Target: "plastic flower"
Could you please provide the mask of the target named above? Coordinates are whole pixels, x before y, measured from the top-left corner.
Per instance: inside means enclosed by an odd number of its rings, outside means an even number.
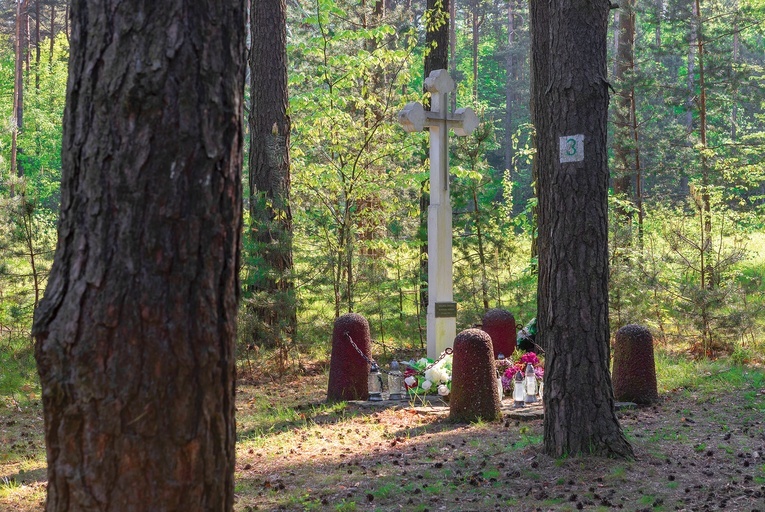
[[[525,367],[527,363],[531,363],[533,367],[539,365],[539,360],[537,356],[534,352],[527,352],[527,353],[522,356],[521,355],[520,361],[523,365]]]
[[[416,387],[417,383],[417,379],[415,376],[411,375],[404,379],[405,384],[409,387]]]
[[[438,394],[441,396],[446,396],[450,394],[450,392],[449,387],[444,384],[442,384],[438,386]]]
[[[432,385],[432,382],[428,380],[426,380],[421,384],[421,388],[426,391],[430,389]]]
[[[506,391],[512,390],[514,385],[512,376],[507,373],[512,371],[512,369],[508,369],[505,373],[502,374],[501,379],[503,390]]]
[[[442,368],[437,367],[433,367],[427,370],[426,370],[424,375],[426,380],[430,381],[434,383],[445,383],[449,381],[450,377],[446,371]]]

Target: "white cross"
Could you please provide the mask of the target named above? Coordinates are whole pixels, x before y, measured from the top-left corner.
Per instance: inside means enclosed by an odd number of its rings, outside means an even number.
[[[456,84],[445,69],[433,70],[425,82],[425,87],[431,94],[431,109],[428,113],[419,102],[408,103],[398,116],[399,121],[407,132],[421,131],[428,126],[430,133],[430,204],[428,212],[428,298],[427,321],[427,356],[436,359],[446,348],[452,346],[456,333],[456,320],[453,303],[452,250],[452,212],[450,203],[448,171],[448,131],[451,127],[458,136],[470,135],[480,123],[472,108],[459,108],[452,114],[448,113],[448,94],[454,91]]]

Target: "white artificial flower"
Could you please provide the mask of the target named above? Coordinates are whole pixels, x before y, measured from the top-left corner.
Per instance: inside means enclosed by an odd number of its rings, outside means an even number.
[[[417,379],[413,376],[410,375],[404,379],[404,383],[405,382],[407,386],[412,387],[416,385],[417,381]]]
[[[438,387],[438,394],[441,396],[445,396],[449,395],[450,391],[448,387],[445,385],[443,384]]]
[[[428,358],[422,358],[416,362],[418,363],[416,364],[423,366],[427,366],[429,363],[427,359]]]
[[[432,382],[429,380],[425,380],[421,385],[422,389],[426,391],[430,389],[432,385]]]

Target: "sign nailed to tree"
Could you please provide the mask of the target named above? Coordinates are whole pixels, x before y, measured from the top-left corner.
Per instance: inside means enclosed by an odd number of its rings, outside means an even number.
[[[577,162],[584,160],[584,137],[583,133],[578,135],[564,136],[560,138],[560,146],[559,151],[560,159],[560,163]]]

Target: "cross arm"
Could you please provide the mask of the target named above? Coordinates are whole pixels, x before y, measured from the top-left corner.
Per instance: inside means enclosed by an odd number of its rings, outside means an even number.
[[[422,131],[424,127],[437,126],[443,126],[444,121],[448,127],[453,128],[456,135],[461,136],[469,135],[478,127],[479,121],[473,109],[468,107],[458,109],[452,114],[444,117],[442,113],[425,111],[422,105],[416,102],[410,102],[398,113],[398,120],[406,132]]]

